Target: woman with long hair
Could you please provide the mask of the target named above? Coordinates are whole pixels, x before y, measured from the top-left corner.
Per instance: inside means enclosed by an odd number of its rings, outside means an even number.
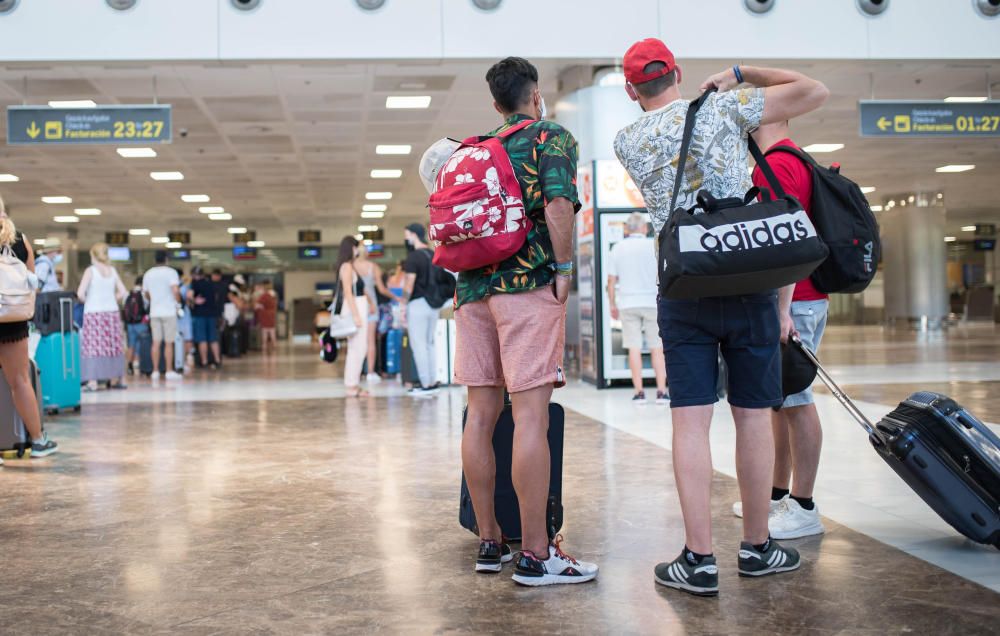
[[[84,317],[81,332],[81,380],[87,382],[88,391],[97,391],[98,381],[110,381],[110,388],[123,389],[124,355],[122,344],[122,324],[119,309],[121,301],[127,296],[127,291],[114,267],[110,263],[107,243],[96,243],[90,251],[92,265],[85,271],[76,295],[84,304]],[[168,363],[168,369],[174,363],[171,359]]]
[[[359,242],[352,236],[345,236],[342,240],[339,248],[337,264],[339,297],[341,314],[350,313],[357,328],[356,332],[347,339],[347,353],[345,362],[344,381],[348,397],[360,397],[368,394],[359,385],[363,365],[367,351],[368,338],[366,326],[366,318],[369,312],[368,301],[365,290],[365,284],[355,268]]]
[[[379,315],[378,310],[379,306],[377,294],[390,298],[394,297],[383,281],[383,273],[381,267],[373,261],[369,260],[367,247],[362,243],[358,248],[358,256],[355,262],[355,269],[363,281],[366,295],[368,300],[367,331],[367,380],[369,384],[379,383],[382,379],[376,371],[377,337]]]
[[[28,349],[28,339],[29,333],[27,321],[0,323],[0,367],[10,389],[16,411],[20,416],[32,441],[31,458],[41,458],[57,452],[57,445],[42,429],[39,406],[36,398]],[[30,272],[34,272],[34,255],[30,243],[23,234],[17,231],[14,224],[7,215],[2,198],[0,200],[0,249],[10,249],[16,257],[24,263]]]

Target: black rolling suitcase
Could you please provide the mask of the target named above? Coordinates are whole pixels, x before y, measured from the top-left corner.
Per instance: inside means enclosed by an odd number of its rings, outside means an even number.
[[[514,425],[511,405],[507,402],[498,420],[493,437],[496,472],[494,505],[496,517],[505,538],[510,541],[519,541],[522,535],[518,500],[512,482],[512,452]],[[550,402],[548,437],[550,452],[550,482],[547,512],[547,529],[550,538],[554,538],[563,524],[563,509],[561,497],[562,485],[563,446],[565,418],[563,406]],[[478,528],[469,491],[463,474],[461,488],[459,521],[463,527],[478,535]]]
[[[223,333],[223,353],[226,357],[237,358],[242,355],[242,340],[240,330],[235,327],[227,327]]]
[[[10,388],[4,375],[0,374],[0,456],[4,459],[20,459],[30,455],[31,440],[22,419],[15,409]],[[39,409],[39,417],[44,429],[43,399],[42,395],[40,373],[34,361],[29,360],[32,383]]]
[[[960,533],[976,542],[1000,547],[1000,439],[984,424],[949,397],[931,392],[918,392],[911,395],[875,425],[871,423],[822,367],[813,353],[794,340],[816,366],[819,376],[837,398],[868,433],[870,441],[883,460],[940,516]]]

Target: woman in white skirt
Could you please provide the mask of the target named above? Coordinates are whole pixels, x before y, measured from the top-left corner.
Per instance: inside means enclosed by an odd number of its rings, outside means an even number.
[[[338,284],[340,299],[340,315],[350,315],[358,330],[347,338],[347,350],[344,374],[344,382],[348,397],[365,397],[368,393],[359,386],[363,364],[367,354],[368,336],[366,327],[369,310],[368,299],[365,292],[365,284],[355,269],[354,262],[357,257],[359,243],[354,236],[345,236],[340,245],[338,256]]]
[[[122,323],[119,310],[121,301],[126,297],[127,291],[114,267],[110,263],[107,243],[97,243],[90,250],[92,264],[85,272],[77,292],[78,297],[84,304],[84,316],[81,334],[81,380],[87,383],[87,390],[96,391],[100,381],[110,381],[110,388],[126,389],[123,379],[125,362],[122,335]]]

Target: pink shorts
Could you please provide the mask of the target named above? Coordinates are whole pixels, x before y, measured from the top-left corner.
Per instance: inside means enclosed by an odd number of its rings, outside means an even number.
[[[455,382],[468,386],[506,387],[508,392],[515,393],[550,384],[560,387],[566,384],[562,367],[565,336],[566,307],[556,299],[551,285],[531,291],[490,295],[484,300],[463,305],[455,312],[456,332]]]

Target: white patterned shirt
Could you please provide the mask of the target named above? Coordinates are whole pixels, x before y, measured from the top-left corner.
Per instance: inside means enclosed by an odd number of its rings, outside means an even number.
[[[689,208],[695,205],[697,193],[704,189],[717,198],[742,197],[753,186],[749,172],[747,135],[760,125],[764,106],[764,90],[760,88],[745,88],[710,95],[697,114],[680,193],[675,207]],[[619,131],[614,146],[618,158],[642,193],[655,230],[658,234],[668,218],[688,105],[688,100],[678,99],[657,110],[644,113],[636,122]]]

